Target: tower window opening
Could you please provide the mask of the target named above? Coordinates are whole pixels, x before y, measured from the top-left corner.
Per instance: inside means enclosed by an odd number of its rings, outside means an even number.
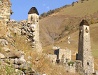
[[[32,22],[33,18],[31,15],[31,20]]]
[[[89,62],[87,62],[88,67],[89,66]]]
[[[85,32],[88,33],[88,30],[86,26]]]
[[[38,23],[38,20],[37,21]]]

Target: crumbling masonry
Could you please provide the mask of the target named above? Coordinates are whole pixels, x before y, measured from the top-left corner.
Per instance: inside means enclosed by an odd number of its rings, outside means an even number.
[[[0,9],[1,7],[0,12],[0,20],[5,20],[6,22],[10,20],[10,16],[12,13],[11,8],[11,4],[9,0],[0,0]]]

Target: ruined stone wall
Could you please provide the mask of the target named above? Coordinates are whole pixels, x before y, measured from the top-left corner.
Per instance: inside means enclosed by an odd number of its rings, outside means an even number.
[[[0,1],[0,20],[10,21],[8,20],[10,20],[11,10],[11,5],[9,1],[9,0],[8,1],[4,0]]]
[[[61,63],[62,62],[65,63],[71,61],[71,50],[67,49],[59,49],[55,51],[56,56],[57,54],[57,59],[59,59]]]

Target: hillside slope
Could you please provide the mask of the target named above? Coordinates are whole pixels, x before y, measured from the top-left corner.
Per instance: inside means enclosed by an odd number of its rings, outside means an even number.
[[[82,2],[84,3],[79,2],[74,4],[75,5],[71,7],[71,6],[66,8],[65,10],[64,8],[57,14],[65,15],[66,14],[67,15],[80,17],[84,17],[86,14],[86,16],[90,16],[94,14],[96,12],[98,12],[98,0],[90,0],[86,1]]]
[[[66,48],[66,47],[72,50],[72,59],[75,59],[75,54],[77,53],[78,47],[78,28],[80,23],[82,19],[87,19],[90,25],[91,37],[91,42],[92,50],[95,61],[95,68],[98,69],[98,64],[97,66],[98,60],[98,36],[97,32],[98,28],[98,0],[90,0],[88,1],[84,1],[83,3],[79,2],[74,4],[74,6],[71,6],[71,5],[67,7],[63,8],[58,12],[52,14],[46,17],[41,19],[40,22],[40,33],[41,38],[40,38],[42,42],[44,51],[46,53],[53,53],[52,47],[55,45],[56,46],[58,46],[62,48]],[[70,35],[70,42],[72,43],[68,44],[68,38]]]
[[[60,11],[52,14],[46,17],[41,19],[40,22],[40,27],[41,39],[43,46],[47,45],[48,44],[52,44],[54,39],[55,40],[56,40],[69,34],[72,32],[76,31],[78,28],[80,21],[85,18],[90,22],[88,23],[94,23],[98,22],[98,1],[96,0],[90,0],[88,1],[84,1],[83,3],[79,2],[78,3],[74,3],[74,6],[71,6],[71,5],[67,7],[60,9]]]

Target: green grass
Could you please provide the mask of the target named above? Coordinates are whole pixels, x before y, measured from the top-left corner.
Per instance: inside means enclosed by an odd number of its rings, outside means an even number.
[[[3,65],[1,62],[0,67],[0,75],[20,75],[20,72],[15,72],[15,69],[10,65]]]

